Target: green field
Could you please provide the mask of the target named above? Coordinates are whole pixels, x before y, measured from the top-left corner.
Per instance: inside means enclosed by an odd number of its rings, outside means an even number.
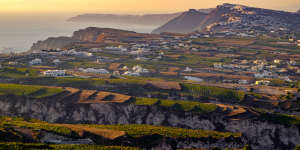
[[[276,114],[262,113],[259,118],[260,120],[267,121],[278,124],[289,125],[300,125],[300,116],[291,115],[281,114]]]
[[[158,126],[144,125],[90,125],[88,126],[103,129],[111,129],[120,131],[124,131],[129,135],[133,137],[140,137],[148,135],[152,135],[157,134],[165,137],[178,138],[196,138],[211,137],[217,139],[225,138],[230,136],[239,137],[242,135],[239,133],[221,132],[205,130],[196,130],[179,128],[167,127]]]
[[[40,86],[27,85],[11,84],[0,84],[0,95],[9,95],[24,96],[28,96],[36,98],[42,98],[54,95],[60,93],[64,91],[64,89],[60,88],[51,88]]]
[[[77,125],[80,127],[84,126],[93,129],[93,128],[98,129],[107,129],[119,131],[124,131],[128,135],[135,138],[149,135],[153,135],[157,134],[165,137],[178,138],[194,138],[211,137],[215,139],[219,139],[224,138],[231,136],[237,137],[241,136],[240,133],[222,132],[206,130],[197,130],[178,128],[158,126],[146,125],[90,125],[86,125]],[[51,124],[46,122],[36,121],[37,120],[26,121],[22,118],[0,117],[0,129],[4,129],[16,127],[21,128],[19,127],[26,128],[36,130],[42,130],[54,133],[71,137],[76,136],[77,131],[73,131],[70,127],[64,125],[56,124]]]
[[[212,97],[217,98],[222,100],[237,101],[241,101],[244,99],[245,95],[245,93],[241,91],[238,91],[230,89],[217,87],[200,85],[192,84],[181,84],[181,86],[183,90],[183,92],[189,95],[195,96],[198,97],[200,96],[205,97]]]
[[[175,107],[184,111],[194,111],[198,112],[207,113],[215,111],[217,108],[217,106],[213,104],[208,104],[197,102],[188,101],[176,100],[162,100],[151,98],[136,98],[135,103],[137,105],[151,105],[158,104],[159,106],[166,107]]]
[[[40,74],[40,70],[36,69],[24,68],[8,67],[0,69],[0,77],[14,78],[18,79],[19,78],[38,77]]]

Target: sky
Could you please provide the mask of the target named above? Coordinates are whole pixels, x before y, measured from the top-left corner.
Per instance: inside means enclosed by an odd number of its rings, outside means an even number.
[[[229,3],[240,4],[264,8],[275,9],[279,10],[294,11],[300,9],[300,0],[0,0],[0,12],[3,13],[126,13],[137,14],[150,13],[173,12],[184,11],[190,8],[210,8],[214,7],[223,3]]]

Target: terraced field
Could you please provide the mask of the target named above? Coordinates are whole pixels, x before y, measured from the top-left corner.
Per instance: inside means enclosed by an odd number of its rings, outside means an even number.
[[[48,87],[38,86],[28,85],[10,84],[0,84],[0,95],[12,95],[23,96],[27,96],[37,98],[42,98],[55,95],[60,93],[64,92],[64,90],[63,88],[55,87]]]

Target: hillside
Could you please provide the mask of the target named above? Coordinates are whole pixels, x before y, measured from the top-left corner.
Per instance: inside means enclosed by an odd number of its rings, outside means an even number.
[[[159,28],[154,30],[153,33],[169,32],[178,33],[187,33],[195,31],[198,26],[206,16],[208,14],[195,10],[196,9],[191,9],[188,11],[183,13],[179,16],[173,19],[164,25]]]
[[[164,32],[168,32],[170,27],[173,32],[181,32],[183,31],[190,32],[194,30],[203,31],[210,31],[215,32],[226,31],[230,31],[234,32],[239,31],[246,31],[253,30],[259,32],[268,32],[272,31],[285,30],[289,31],[294,30],[298,30],[300,22],[300,15],[291,12],[287,12],[274,10],[265,9],[233,4],[229,4],[225,3],[225,4],[217,6],[216,9],[212,9],[206,16],[202,15],[197,16],[193,13],[185,12],[184,15],[185,18],[189,18],[194,21],[186,22],[190,19],[180,19],[176,18],[170,21],[163,26],[153,31],[153,32],[157,33]]]
[[[222,30],[226,28],[230,28],[233,30],[244,30],[249,29],[265,31],[267,32],[273,30],[278,30],[282,29],[291,30],[298,29],[300,21],[300,16],[294,13],[281,11],[265,9],[259,8],[249,7],[241,5],[227,4],[222,4],[224,5],[217,6],[217,8],[207,15],[207,16],[198,27],[198,30],[215,30],[219,29]]]
[[[73,47],[79,47],[84,44],[86,46],[84,47],[89,47],[89,43],[93,46],[101,45],[102,44],[106,41],[110,42],[110,43],[114,42],[118,42],[135,40],[147,38],[151,38],[155,35],[153,35],[138,33],[132,31],[120,30],[118,29],[104,28],[88,27],[88,28],[75,31],[71,37],[51,37],[43,41],[39,41],[33,44],[31,48],[31,50],[48,50],[60,48]]]
[[[75,22],[98,22],[103,23],[122,24],[141,25],[147,25],[158,26],[163,24],[174,18],[181,14],[180,11],[179,13],[161,14],[155,14],[135,15],[128,15],[108,14],[84,14],[73,17],[69,19],[68,20],[68,21]]]

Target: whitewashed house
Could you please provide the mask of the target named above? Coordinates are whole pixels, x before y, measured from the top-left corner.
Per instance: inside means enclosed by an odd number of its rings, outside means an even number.
[[[274,76],[272,72],[269,72],[265,70],[263,73],[258,73],[254,74],[254,77],[257,78],[272,78]]]
[[[196,77],[188,76],[183,77],[187,80],[198,82],[203,82],[204,80],[200,78]]]
[[[123,73],[123,75],[130,76],[140,76],[140,73],[138,72],[127,71]]]
[[[184,71],[185,72],[192,72],[192,69],[188,67],[186,67]]]
[[[29,64],[32,65],[37,65],[42,63],[42,60],[38,58],[35,59],[30,61]]]
[[[270,85],[271,82],[267,80],[259,80],[261,81],[256,81],[255,84],[258,85]]]
[[[141,67],[140,65],[137,65],[132,68],[132,69],[134,72],[141,73],[149,73],[149,70]]]
[[[214,68],[220,69],[224,68],[223,67],[222,63],[214,63]]]
[[[57,59],[53,60],[54,65],[55,64],[58,64],[62,62],[58,59]]]
[[[91,73],[104,74],[110,74],[108,73],[110,72],[105,69],[96,69],[92,68],[82,69],[82,68],[78,70],[81,70],[83,72],[87,73]]]
[[[241,84],[249,84],[249,81],[245,80],[239,80],[238,83]]]
[[[48,71],[44,71],[43,74],[44,76],[53,77],[61,77],[66,75],[66,74],[65,70],[46,70]]]

